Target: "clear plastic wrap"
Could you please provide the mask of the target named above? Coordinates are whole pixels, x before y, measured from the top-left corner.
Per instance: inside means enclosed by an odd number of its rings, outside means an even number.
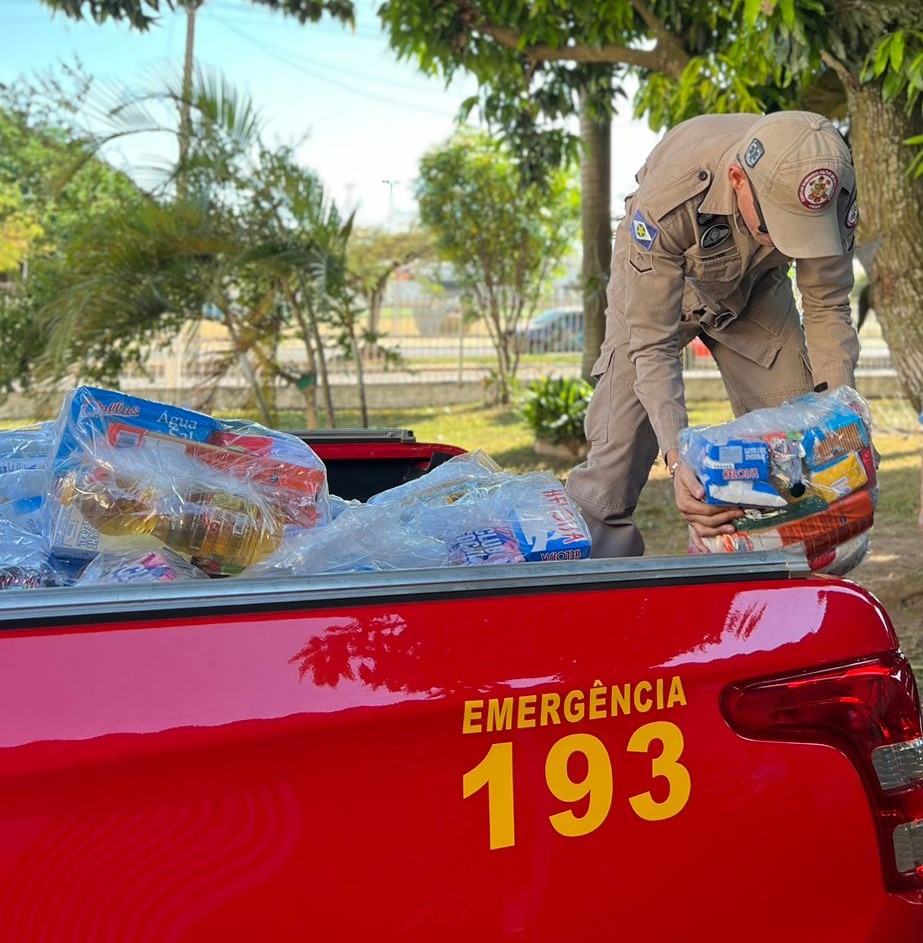
[[[276,553],[245,571],[247,577],[281,572],[304,575],[315,573],[575,559],[590,555],[590,537],[585,522],[557,479],[549,473],[540,472],[518,475],[500,470],[483,452],[455,457],[426,476],[377,495],[367,504],[349,503],[328,526],[287,538]]]
[[[507,472],[498,472],[468,489],[451,504],[423,500],[414,505],[409,512],[413,525],[422,532],[440,538],[449,548],[450,564],[464,564],[564,560],[590,556],[590,536],[584,520],[556,477],[549,472],[534,472],[518,475]]]
[[[53,466],[51,543],[53,553],[65,558],[89,560],[99,552],[144,535],[189,558],[209,575],[234,574],[277,549],[286,531],[309,529],[325,522],[328,517],[326,472],[316,454],[297,438],[250,423],[224,423],[214,418],[114,392],[80,388],[68,396],[58,422],[60,443]]]
[[[64,581],[52,563],[48,550],[48,543],[44,534],[35,532],[29,517],[0,516],[0,589],[30,589],[62,585]]]
[[[51,459],[56,443],[55,427],[53,423],[47,422],[17,429],[0,431],[0,516],[17,519],[20,526],[36,533],[47,531],[47,500],[50,488]]]
[[[304,576],[325,573],[373,571],[443,566],[448,564],[448,554],[444,543],[435,537],[426,535],[402,518],[398,503],[382,507],[358,503],[341,511],[330,524],[310,532],[289,535],[275,553],[247,569],[242,575],[248,577],[288,574]]]
[[[48,500],[51,460],[56,441],[54,423],[41,423],[29,427],[0,431],[0,589],[35,588],[60,585],[67,581],[54,565],[47,538],[49,514]]]
[[[207,574],[178,554],[165,547],[151,549],[141,544],[133,545],[129,544],[123,548],[102,551],[86,566],[76,582],[78,586],[111,584],[174,582],[209,578]]]
[[[421,477],[369,497],[368,504],[374,506],[396,506],[400,508],[412,508],[422,503],[428,506],[454,503],[470,491],[507,473],[485,452],[478,450],[455,456]]]
[[[758,409],[725,424],[685,429],[681,435],[681,459],[694,468],[705,489],[706,503],[742,506],[747,515],[735,522],[736,533],[703,539],[710,552],[730,552],[787,548],[804,551],[813,570],[842,574],[860,563],[868,547],[868,540],[859,540],[872,527],[877,496],[877,458],[871,439],[871,419],[868,405],[855,390],[844,386],[830,392],[809,394],[774,408]]]

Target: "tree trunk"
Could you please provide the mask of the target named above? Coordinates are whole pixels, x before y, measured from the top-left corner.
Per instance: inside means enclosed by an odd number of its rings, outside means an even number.
[[[605,334],[606,289],[608,281],[611,252],[611,121],[599,122],[590,117],[581,99],[580,120],[580,133],[582,145],[581,167],[582,285],[584,317],[584,346],[581,373],[584,378],[589,378],[591,369],[598,356]]]
[[[196,14],[202,0],[187,0],[186,5],[187,22],[180,108],[178,173],[177,178],[177,195],[180,200],[185,200],[187,193],[186,181],[188,153],[192,137],[192,120],[191,116],[194,61],[194,49]]]
[[[851,141],[858,182],[860,214],[858,237],[864,247],[874,252],[874,259],[868,272],[874,309],[902,386],[914,409],[919,412],[923,403],[923,179],[909,177],[907,167],[912,155],[911,148],[901,143],[909,137],[923,133],[923,118],[918,107],[908,116],[903,99],[885,103],[877,86],[851,86],[847,90],[852,129]]]
[[[362,428],[368,428],[369,420],[364,371],[359,343],[355,328],[355,322],[354,317],[350,315],[347,322],[354,363],[356,370],[358,399]]]
[[[242,345],[235,317],[227,305],[222,309],[224,317],[224,322],[227,329],[240,367],[252,391],[263,424],[269,427],[274,425],[273,417],[265,400],[259,380],[254,371],[247,352]]]

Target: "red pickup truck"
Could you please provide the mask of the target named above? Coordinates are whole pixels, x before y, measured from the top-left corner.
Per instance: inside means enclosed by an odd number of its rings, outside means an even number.
[[[776,552],[355,573],[308,578],[231,579],[147,586],[6,591],[0,611],[0,939],[14,943],[81,941],[528,941],[590,940],[917,943],[923,938],[923,742],[917,686],[885,612],[871,595],[846,580],[812,577],[800,559]],[[455,452],[388,431],[379,436],[314,438],[336,495],[359,498],[418,474]]]

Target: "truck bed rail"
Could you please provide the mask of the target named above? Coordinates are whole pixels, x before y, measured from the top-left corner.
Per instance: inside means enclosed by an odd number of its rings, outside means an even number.
[[[545,592],[572,592],[577,588],[597,590],[650,585],[681,585],[762,580],[786,580],[811,574],[805,557],[777,550],[737,554],[649,557],[501,565],[461,568],[455,567],[254,579],[233,579],[126,587],[110,586],[6,591],[0,611],[0,629],[33,628],[90,619],[95,623],[175,615],[184,617],[252,611],[269,611],[295,608],[312,609],[345,604],[373,604],[396,599],[407,600]]]

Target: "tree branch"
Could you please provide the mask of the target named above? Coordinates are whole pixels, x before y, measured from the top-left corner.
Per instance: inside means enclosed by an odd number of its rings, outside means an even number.
[[[860,84],[855,75],[853,75],[847,67],[828,52],[825,51],[821,53],[821,59],[837,76],[845,88],[854,90],[858,88]]]
[[[661,70],[678,79],[689,62],[689,57],[674,35],[670,33],[664,24],[650,9],[645,0],[629,0],[632,6],[650,30],[656,41],[655,51],[660,55],[663,63]],[[666,65],[671,63],[676,71],[671,71]]]
[[[634,7],[642,6],[646,12],[638,11],[658,40],[653,50],[638,49],[618,44],[608,44],[598,47],[582,45],[567,45],[559,47],[523,44],[522,36],[514,29],[494,24],[484,20],[478,20],[471,26],[479,32],[494,39],[500,46],[522,54],[530,63],[555,61],[600,64],[624,64],[664,73],[674,78],[679,78],[689,60],[688,55],[657,19],[653,17],[640,0],[631,0]]]

